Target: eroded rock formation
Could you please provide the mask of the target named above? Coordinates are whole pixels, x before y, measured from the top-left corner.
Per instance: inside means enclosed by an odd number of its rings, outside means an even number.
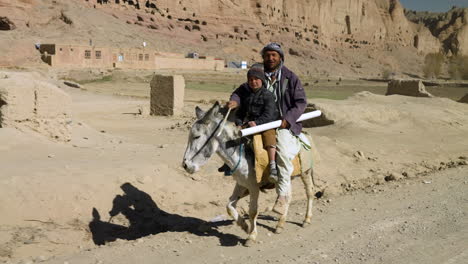
[[[468,8],[452,8],[449,12],[443,13],[418,12],[412,11],[406,11],[405,13],[409,20],[423,25],[429,29],[433,35],[437,37],[442,44],[444,52],[448,54],[459,55],[468,55]]]
[[[118,1],[76,0],[72,1],[4,0],[0,5],[0,16],[7,16],[17,26],[18,36],[0,41],[0,64],[12,66],[38,55],[30,44],[42,41],[87,45],[90,39],[104,46],[135,47],[145,41],[151,47],[164,52],[190,53],[195,52],[234,61],[246,60],[249,64],[258,61],[260,48],[268,42],[275,41],[283,44],[288,55],[288,66],[302,75],[314,73],[353,76],[357,75],[378,76],[386,68],[392,71],[409,72],[420,71],[423,55],[451,47],[443,38],[436,38],[424,24],[413,23],[406,18],[403,7],[398,0],[248,0],[177,0]],[[465,49],[464,39],[465,16],[460,15],[456,20],[456,47],[458,53]],[[22,49],[20,53],[1,49],[11,45]],[[37,35],[22,39],[28,30],[33,30]],[[57,30],[63,34],[51,34]]]
[[[71,97],[56,86],[36,73],[18,72],[0,72],[0,127],[13,127],[22,130],[32,130],[57,141],[69,141],[71,138]]]

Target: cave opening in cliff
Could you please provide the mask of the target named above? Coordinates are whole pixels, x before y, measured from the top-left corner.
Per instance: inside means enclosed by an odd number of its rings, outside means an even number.
[[[352,34],[351,32],[351,28],[350,17],[347,15],[345,18],[347,29],[347,34]]]
[[[419,47],[419,37],[420,36],[416,35],[414,37],[414,47],[417,48]]]
[[[14,24],[11,20],[6,17],[0,17],[0,30],[5,31],[11,30],[15,29],[15,25]]]

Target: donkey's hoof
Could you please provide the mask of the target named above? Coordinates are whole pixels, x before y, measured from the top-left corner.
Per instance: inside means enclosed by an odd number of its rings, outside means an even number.
[[[277,227],[275,230],[275,234],[281,234],[284,229],[283,227]]]
[[[249,247],[253,246],[256,242],[255,240],[251,239],[247,239],[244,244],[245,247]]]
[[[312,223],[309,221],[305,221],[302,223],[302,227],[304,228],[310,225]]]

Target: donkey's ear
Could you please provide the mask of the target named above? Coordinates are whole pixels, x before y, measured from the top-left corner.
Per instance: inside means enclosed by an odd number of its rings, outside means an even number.
[[[219,101],[216,101],[213,106],[212,109],[213,109],[213,113],[218,113],[220,108],[220,104]]]
[[[195,107],[195,111],[197,119],[201,119],[205,114],[205,113],[202,109],[197,106]]]

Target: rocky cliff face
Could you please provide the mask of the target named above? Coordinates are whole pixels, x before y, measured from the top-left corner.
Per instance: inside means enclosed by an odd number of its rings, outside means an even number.
[[[445,43],[434,37],[426,26],[409,21],[405,16],[404,9],[398,0],[214,0],[150,0],[146,1],[128,0],[76,0],[72,1],[36,0],[0,0],[0,17],[4,16],[14,23],[16,29],[4,33],[7,37],[0,40],[0,47],[14,45],[23,50],[19,54],[5,51],[0,59],[11,64],[30,60],[36,55],[32,42],[55,42],[81,44],[88,44],[91,38],[95,45],[136,46],[145,41],[153,48],[163,51],[187,53],[195,51],[209,55],[222,57],[228,60],[245,60],[252,62],[259,60],[259,51],[263,45],[271,41],[281,42],[287,54],[288,66],[304,74],[321,73],[337,75],[354,75],[375,76],[385,68],[395,71],[418,73],[422,55],[440,50]],[[464,50],[459,44],[457,50]],[[461,20],[463,26],[467,21]]]
[[[447,55],[468,55],[468,8],[452,8],[448,13],[436,13],[424,12],[406,11],[405,14],[410,21],[423,25],[429,29],[433,35],[437,37],[442,44],[443,50]]]
[[[256,37],[262,42],[280,39],[300,45],[306,46],[310,44],[314,44],[324,48],[332,48],[336,46],[342,46],[346,48],[357,48],[373,46],[382,47],[385,43],[394,42],[402,46],[416,46],[420,51],[425,53],[438,50],[440,46],[425,28],[416,26],[404,16],[404,10],[398,0],[299,0],[276,0],[272,1],[246,0],[212,0],[184,1],[161,0],[157,2],[157,6],[162,10],[162,14],[176,18],[189,19],[196,17],[216,24],[216,28],[212,28],[212,33],[237,39],[247,39]],[[432,45],[425,45],[426,41]],[[349,45],[343,45],[346,41]]]

